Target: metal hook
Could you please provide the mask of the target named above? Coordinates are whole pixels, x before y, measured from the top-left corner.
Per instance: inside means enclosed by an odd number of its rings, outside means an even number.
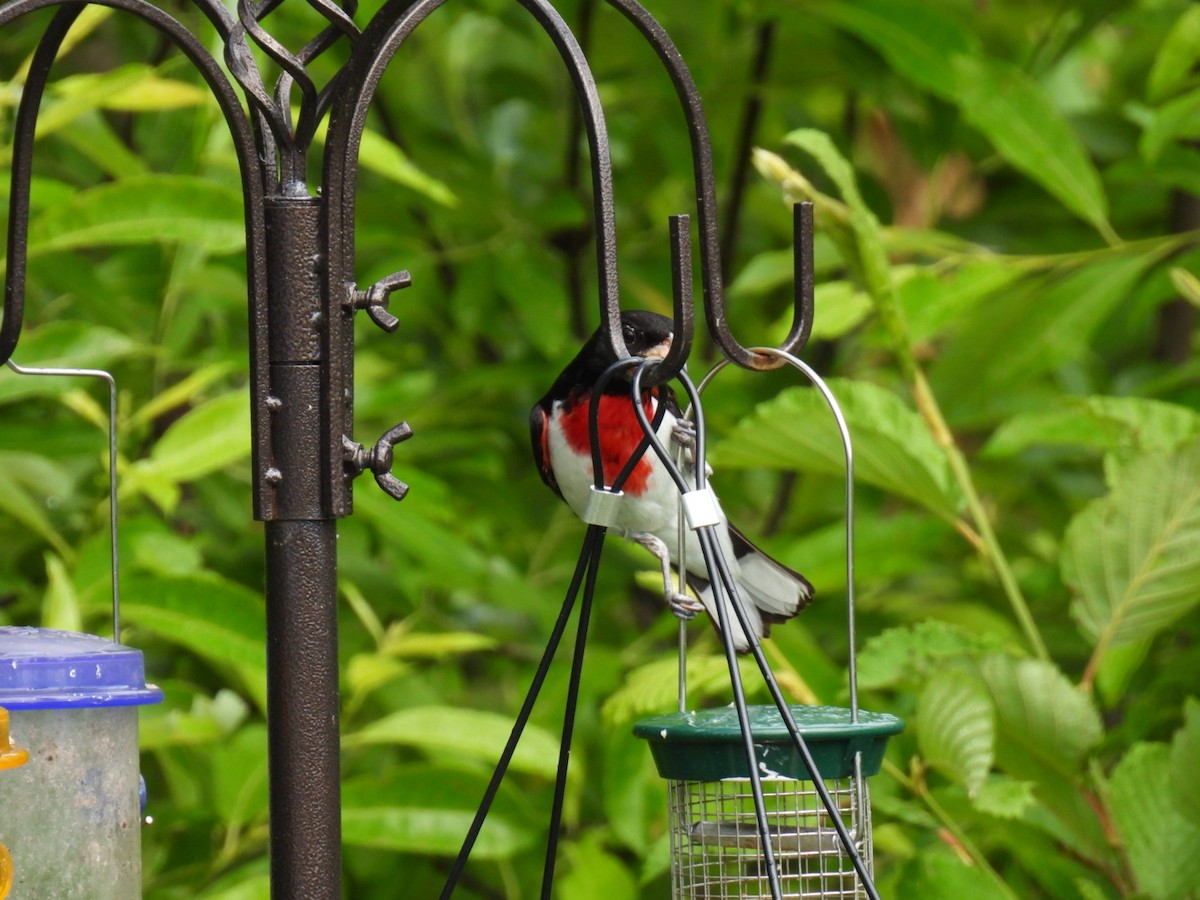
[[[675,86],[689,132],[692,152],[700,241],[702,278],[706,317],[711,334],[725,356],[741,367],[756,370],[779,368],[783,362],[747,348],[737,341],[729,329],[725,313],[711,141],[700,96],[690,72],[677,48],[661,25],[635,0],[606,0],[635,26],[655,51]],[[792,326],[786,339],[777,349],[786,353],[798,353],[807,341],[812,321],[811,213],[796,212],[795,226],[797,237],[797,282]]]
[[[22,367],[9,358],[5,363],[9,369],[20,375],[71,377],[75,376],[95,378],[106,381],[109,391],[109,416],[108,429],[110,532],[111,577],[113,636],[114,643],[120,640],[120,616],[118,516],[117,483],[117,389],[115,380],[109,372],[96,369],[40,367]]]

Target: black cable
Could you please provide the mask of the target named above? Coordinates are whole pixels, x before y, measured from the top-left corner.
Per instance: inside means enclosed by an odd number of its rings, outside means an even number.
[[[555,653],[563,635],[581,585],[593,556],[598,558],[606,531],[602,526],[593,525],[588,527],[579,559],[562,607],[524,702],[479,807],[445,883],[439,900],[449,900],[453,893],[510,763],[522,733],[529,719],[538,695],[544,683]]]
[[[542,887],[542,900],[550,900],[552,891],[570,755],[587,635],[602,547],[601,543],[595,546],[589,560],[578,624],[577,639],[573,657],[565,709],[554,797],[552,806]]]

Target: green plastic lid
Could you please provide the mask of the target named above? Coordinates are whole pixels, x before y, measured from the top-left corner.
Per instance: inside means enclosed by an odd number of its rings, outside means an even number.
[[[710,781],[750,777],[736,709],[730,706],[664,715],[641,720],[633,728],[635,736],[648,740],[659,774],[666,779],[686,781]],[[869,776],[879,772],[888,738],[902,731],[905,723],[893,715],[860,710],[855,722],[849,709],[824,706],[791,706],[791,713],[823,780],[853,776],[855,754],[862,753],[862,775]],[[776,706],[750,706],[748,712],[760,776],[813,780]]]

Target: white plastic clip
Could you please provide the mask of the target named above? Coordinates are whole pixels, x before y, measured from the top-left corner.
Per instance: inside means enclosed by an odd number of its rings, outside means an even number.
[[[622,491],[614,491],[607,489],[599,489],[591,485],[587,502],[581,518],[588,524],[610,527],[615,523],[621,499],[625,496]]]
[[[711,488],[707,488],[685,492],[681,496],[684,515],[688,525],[693,531],[700,528],[720,524],[723,517],[715,494]]]

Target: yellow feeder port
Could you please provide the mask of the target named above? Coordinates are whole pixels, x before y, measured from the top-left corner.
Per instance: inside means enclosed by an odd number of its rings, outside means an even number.
[[[7,710],[0,706],[0,770],[15,768],[24,764],[28,759],[28,752],[24,749],[16,747],[9,735],[9,715]],[[0,900],[9,896],[13,882],[13,867],[11,855],[6,847],[0,842]]]
[[[13,768],[23,765],[28,759],[28,752],[24,749],[16,747],[9,735],[9,712],[0,706],[0,770]],[[0,859],[0,887],[4,885],[3,874],[3,859]]]

